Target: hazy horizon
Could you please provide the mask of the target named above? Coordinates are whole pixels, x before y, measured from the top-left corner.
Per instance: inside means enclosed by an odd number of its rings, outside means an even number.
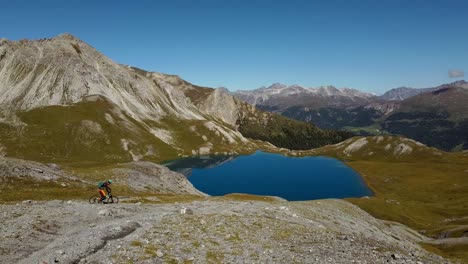
[[[402,88],[409,88],[418,89],[431,88],[446,84],[448,84],[449,83],[445,83],[435,84],[430,86],[424,87],[416,87],[400,86],[394,87],[377,94],[378,93],[368,92],[363,90],[355,87],[338,87],[332,84],[326,84],[315,86],[306,86],[299,84],[290,84],[277,82],[268,85],[264,85],[256,88],[245,90],[230,90],[234,92],[237,91],[246,91],[253,90],[261,88],[268,88],[276,84],[280,84],[288,86],[300,86],[304,88],[311,89],[318,88],[326,86],[333,86],[338,89],[345,89],[343,88],[359,90],[360,91],[370,93],[377,95],[383,95],[384,93],[389,91],[393,89]],[[448,82],[453,83],[459,81],[465,81],[463,78]],[[220,88],[227,88],[225,87],[217,87]]]

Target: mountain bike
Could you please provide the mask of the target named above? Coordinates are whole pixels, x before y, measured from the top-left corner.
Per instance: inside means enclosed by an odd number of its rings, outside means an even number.
[[[99,195],[94,195],[89,198],[89,202],[90,204],[99,203],[108,204],[113,203],[117,203],[119,202],[119,198],[117,196],[113,196],[112,193],[109,193],[106,198],[102,201]]]

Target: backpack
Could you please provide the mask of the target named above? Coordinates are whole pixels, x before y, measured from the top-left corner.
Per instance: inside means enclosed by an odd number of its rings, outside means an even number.
[[[99,182],[98,185],[99,190],[100,188],[104,188],[105,186],[105,182]]]

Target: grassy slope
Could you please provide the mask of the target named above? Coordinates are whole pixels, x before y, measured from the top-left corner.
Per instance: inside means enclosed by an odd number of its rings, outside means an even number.
[[[152,145],[155,150],[155,154],[147,156],[151,160],[158,160],[158,156],[176,156],[176,152],[169,146],[151,134],[132,118],[122,113],[106,100],[102,100],[95,102],[82,102],[69,106],[51,106],[37,109],[17,114],[26,125],[19,127],[14,127],[4,124],[0,124],[0,143],[6,147],[8,155],[24,159],[46,162],[88,162],[103,163],[126,162],[133,160],[131,154],[122,147],[122,139],[127,139],[135,142],[129,144],[129,149],[136,153],[145,152],[148,145]],[[114,124],[106,120],[106,114],[114,120]]]
[[[192,150],[197,150],[201,147],[207,146],[211,146],[211,154],[232,153],[249,153],[255,151],[254,144],[246,144],[239,141],[231,143],[220,133],[215,130],[210,130],[205,124],[211,121],[201,120],[184,120],[184,122],[170,118],[162,118],[158,124],[151,124],[170,131],[171,131],[174,142],[176,143],[183,155],[189,156],[193,155]],[[236,129],[218,120],[212,120],[212,123],[215,123],[222,127],[225,131],[234,130]],[[163,161],[180,157],[168,156]],[[206,142],[203,137],[204,135],[206,139]]]
[[[375,138],[370,138],[368,145],[349,155],[342,154],[342,147],[338,152],[336,147],[330,146],[325,147],[313,153],[315,155],[323,155],[334,156],[345,161],[347,165],[351,167],[361,174],[375,195],[369,199],[347,199],[378,218],[400,222],[424,233],[429,236],[436,237],[443,232],[461,225],[468,225],[468,164],[468,158],[459,153],[450,153],[440,152],[433,149],[407,142],[413,149],[412,154],[396,156],[390,151],[385,151],[385,146],[395,140],[394,146],[398,143],[405,142],[395,137],[387,137],[380,143],[370,140]],[[459,258],[468,263],[468,246],[460,246],[454,247],[442,246],[438,248],[426,246],[432,250],[445,256]],[[346,146],[355,141],[353,138]],[[375,154],[369,156],[370,151]]]
[[[444,231],[454,228],[460,225],[468,225],[468,219],[453,221],[446,221],[450,219],[459,219],[467,216],[468,210],[468,175],[466,171],[468,162],[462,163],[430,163],[420,162],[410,163],[355,161],[346,163],[362,175],[377,196],[370,199],[348,199],[353,203],[380,219],[385,219],[403,223],[430,236],[436,237]],[[441,247],[442,253],[452,257],[459,257],[468,263],[468,246],[455,248],[449,247]]]
[[[231,143],[220,133],[214,129],[209,129],[205,124],[206,120],[183,120],[167,117],[157,121],[148,121],[140,122],[127,115],[105,99],[91,102],[81,102],[68,106],[51,106],[35,109],[17,114],[23,125],[13,126],[6,123],[0,123],[0,150],[6,152],[7,156],[43,162],[51,162],[65,164],[74,163],[80,163],[84,165],[108,164],[132,161],[135,155],[140,159],[158,162],[170,159],[175,159],[184,155],[192,155],[193,150],[197,151],[201,147],[211,147],[211,152],[228,153],[233,152],[244,153],[253,151],[251,144],[246,144],[235,138],[236,142]],[[164,142],[150,133],[150,127],[163,131],[170,137],[170,141]],[[226,131],[234,130],[234,128],[217,120],[212,121]],[[127,149],[125,149],[123,140],[126,141]]]

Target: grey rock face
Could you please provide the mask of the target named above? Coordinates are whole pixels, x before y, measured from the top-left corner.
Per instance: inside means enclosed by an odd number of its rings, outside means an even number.
[[[118,180],[120,185],[125,185],[136,191],[152,191],[160,193],[187,194],[200,195],[204,196],[207,195],[195,189],[184,175],[170,170],[166,167],[150,162],[133,162],[130,163],[115,165],[119,168],[112,169],[112,174],[108,176]],[[73,175],[59,168],[36,162],[4,157],[0,159],[0,183],[7,178],[15,180],[18,179],[31,179],[37,181],[51,181],[60,182],[62,187],[67,187],[70,182],[87,186],[90,185],[94,187],[97,182],[88,180],[84,178]]]
[[[207,195],[194,188],[184,175],[170,170],[167,167],[150,162],[138,161],[140,162],[134,162],[124,165],[120,168],[113,169],[113,175],[125,181],[125,184],[135,190],[140,191],[152,190],[157,192],[166,193],[182,193],[200,195]]]
[[[169,145],[181,155],[186,149],[175,141],[173,128],[160,125],[162,119],[183,123],[188,120],[206,122],[213,134],[207,134],[208,137],[216,135],[225,138],[227,144],[244,143],[248,140],[234,128],[239,115],[240,103],[224,90],[199,87],[193,85],[174,75],[146,71],[114,62],[86,43],[69,34],[63,34],[50,39],[13,41],[1,39],[0,44],[0,122],[16,127],[26,127],[16,114],[20,111],[27,111],[38,108],[55,105],[68,106],[81,102],[108,102],[112,107],[109,113],[98,113],[106,116],[105,121],[124,130],[133,131],[142,130]],[[83,120],[78,133],[92,137],[104,136],[102,124],[88,120]],[[146,153],[134,153],[128,147],[126,150],[136,162]],[[7,156],[12,152],[0,143],[0,156]],[[128,142],[132,142],[132,138],[128,139],[122,138]],[[88,140],[88,146],[93,140]]]
[[[211,93],[205,102],[199,106],[202,111],[216,117],[220,119],[224,122],[231,125],[235,125],[237,121],[239,113],[239,108],[238,104],[234,98],[224,89],[220,88]]]
[[[41,263],[45,261],[63,263],[158,263],[171,260],[189,260],[195,263],[206,263],[217,260],[229,263],[288,263],[292,261],[300,263],[399,263],[450,263],[449,261],[425,251],[418,243],[429,239],[402,225],[378,220],[348,202],[337,200],[325,200],[305,202],[267,202],[211,201],[207,200],[188,203],[151,205],[145,204],[138,206],[134,204],[92,205],[78,201],[68,205],[55,202],[39,202],[34,204],[0,205],[0,263]],[[99,210],[111,210],[113,215],[98,215]],[[180,214],[180,208],[187,208],[185,214]],[[188,214],[188,208],[194,212]]]
[[[25,178],[23,177],[31,178],[35,180],[44,180],[48,181],[53,180],[62,180],[73,181],[80,180],[76,177],[68,174],[56,167],[51,167],[42,163],[11,158],[2,157],[0,160],[0,182],[4,178],[8,177],[13,178]]]
[[[139,119],[147,118],[154,119],[169,114],[187,118],[201,119],[201,117],[180,90],[168,83],[168,79],[175,77],[138,71],[130,67],[118,64],[103,55],[87,44],[68,34],[64,34],[54,38],[38,41],[7,41],[1,46],[5,53],[4,57],[0,62],[0,104],[4,109],[13,110],[27,110],[42,106],[55,105],[65,105],[80,101],[84,97],[92,95],[100,95],[106,97],[133,117]]]

